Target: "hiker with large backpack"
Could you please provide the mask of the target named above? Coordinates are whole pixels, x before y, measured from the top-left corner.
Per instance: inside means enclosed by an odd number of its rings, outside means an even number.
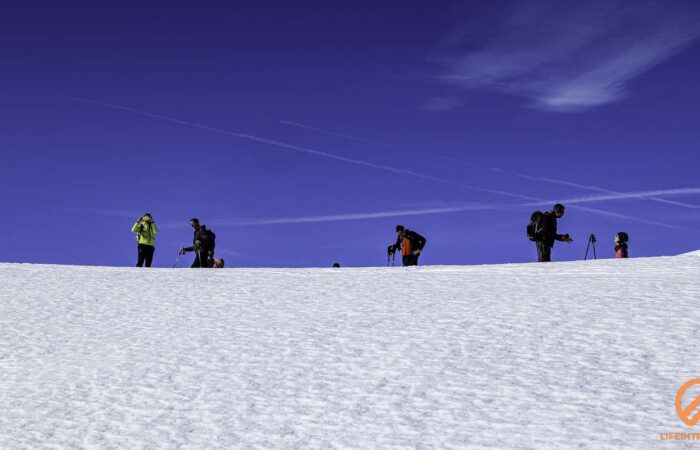
[[[183,247],[179,250],[182,252],[195,252],[195,258],[191,267],[194,268],[210,268],[212,265],[215,247],[215,243],[216,235],[211,231],[207,229],[205,225],[201,224],[197,218],[194,218],[189,221],[194,230],[193,245],[189,247]]]
[[[147,213],[140,217],[134,225],[131,230],[133,233],[137,233],[136,240],[137,240],[138,256],[136,267],[147,267],[151,267],[155,249],[155,234],[159,231],[150,213]]]
[[[555,241],[560,241],[570,243],[574,240],[567,234],[557,234],[557,219],[561,218],[564,214],[565,207],[557,203],[551,211],[544,212],[536,211],[531,216],[530,224],[527,227],[527,232],[528,238],[536,244],[538,258],[538,262],[551,262],[551,251]]]
[[[628,234],[625,232],[620,232],[615,235],[615,244],[616,258],[629,258],[628,243]]]
[[[396,231],[398,236],[396,243],[388,247],[388,254],[393,255],[397,250],[401,251],[403,266],[418,266],[418,259],[426,243],[426,239],[416,232],[406,229],[401,225],[396,225]]]

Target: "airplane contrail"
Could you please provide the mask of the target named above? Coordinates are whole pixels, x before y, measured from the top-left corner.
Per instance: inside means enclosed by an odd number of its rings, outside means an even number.
[[[335,132],[314,127],[296,122],[289,121],[285,120],[281,120],[279,123],[286,125],[308,130],[330,135],[347,139],[368,144],[382,146],[394,149],[398,149],[398,147],[386,143],[369,140],[345,134]]]
[[[266,144],[347,163],[414,177],[443,184],[462,187],[486,193],[509,196],[514,198],[527,199],[533,198],[518,194],[505,191],[483,188],[476,186],[452,181],[414,171],[376,163],[360,159],[347,157],[283,142],[244,133],[234,132],[198,123],[140,110],[126,106],[56,93],[47,93],[48,95],[127,112],[151,118],[221,134]]]
[[[511,175],[534,181],[538,181],[583,189],[587,190],[612,194],[624,194],[623,192],[611,190],[608,189],[590,185],[586,185],[555,179],[543,177],[535,177],[518,173],[514,173]],[[692,209],[700,209],[700,206],[697,205],[674,201],[657,197],[646,197],[647,200],[668,204],[676,206],[680,206]]]
[[[322,151],[299,146],[244,133],[234,132],[198,123],[149,112],[121,105],[61,94],[47,92],[48,95],[103,107],[127,112],[151,118],[225,135],[267,144],[352,164],[415,177],[439,183],[471,189],[476,191],[536,202],[530,204],[542,205],[545,201],[538,198],[501,190],[489,189],[467,184],[452,181],[406,169],[397,168],[392,166],[378,164],[364,160],[346,157]],[[679,229],[679,227],[669,224],[641,219],[591,208],[585,208],[591,212],[610,216],[623,217],[644,223]],[[578,199],[578,202],[611,200],[607,199],[589,200]]]
[[[409,216],[439,214],[473,211],[496,210],[506,208],[550,206],[558,200],[543,200],[528,196],[530,202],[517,204],[503,205],[470,204],[451,207],[444,207],[374,212],[366,212],[331,215],[304,216],[239,220],[214,220],[210,223],[220,226],[242,227],[247,226],[331,222],[374,219]],[[592,196],[560,200],[574,208],[600,215],[621,219],[630,220],[651,225],[679,230],[694,231],[685,227],[635,217],[619,213],[582,206],[581,203],[600,201],[602,197],[613,197],[611,196]],[[625,198],[637,198],[655,195],[684,195],[690,193],[700,194],[700,188],[690,188],[660,191],[644,191],[627,193]],[[619,195],[613,199],[621,199]]]
[[[442,156],[429,153],[430,157],[431,156],[450,161],[457,162],[477,168],[518,177],[525,179],[572,187],[592,191],[605,193],[613,195],[620,195],[619,199],[632,198],[627,196],[624,192],[616,191],[596,186],[587,185],[549,178],[543,177],[536,177],[524,174],[508,172],[498,168],[491,168],[469,161],[457,158]],[[643,199],[676,206],[680,206],[692,209],[700,209],[700,206],[666,199],[652,196],[644,196]],[[614,200],[614,197],[610,197],[609,200]]]

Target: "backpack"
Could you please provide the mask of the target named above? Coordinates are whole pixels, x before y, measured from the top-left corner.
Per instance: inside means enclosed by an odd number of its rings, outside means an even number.
[[[212,231],[208,229],[205,229],[206,235],[207,235],[207,239],[209,246],[210,249],[214,251],[215,247],[216,234]]]
[[[617,235],[616,235],[620,244],[629,242],[628,241],[628,234],[625,232],[618,232]]]
[[[541,241],[544,236],[544,229],[543,218],[544,214],[540,211],[536,211],[531,214],[530,222],[526,228],[527,235],[529,240],[534,242]]]

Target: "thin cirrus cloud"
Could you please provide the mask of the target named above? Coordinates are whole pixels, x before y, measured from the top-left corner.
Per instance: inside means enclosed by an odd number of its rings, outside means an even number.
[[[667,0],[636,2],[618,0],[570,1],[525,0],[498,9],[501,14],[493,18],[474,13],[461,30],[454,33],[446,43],[442,58],[446,69],[437,79],[467,89],[488,89],[530,98],[535,107],[550,111],[580,111],[615,101],[624,97],[631,80],[668,59],[700,36],[700,4]]]

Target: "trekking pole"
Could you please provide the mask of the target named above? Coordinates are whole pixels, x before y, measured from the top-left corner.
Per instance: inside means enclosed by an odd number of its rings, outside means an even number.
[[[175,268],[180,258],[180,257],[185,253],[181,250],[178,254],[173,265],[173,268]]]

